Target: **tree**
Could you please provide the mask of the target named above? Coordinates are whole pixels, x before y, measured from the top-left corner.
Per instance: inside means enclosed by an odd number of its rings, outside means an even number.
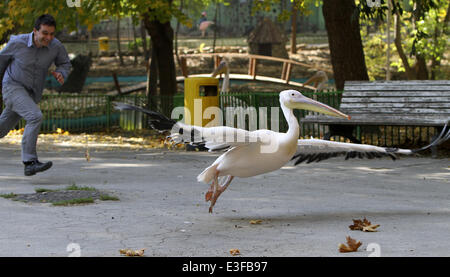
[[[382,0],[379,8],[368,8],[364,1],[359,1],[358,7],[364,24],[371,25],[374,19],[379,22],[378,26],[382,31],[375,35],[373,35],[371,39],[376,36],[381,41],[381,34],[384,30],[383,22],[388,12],[388,1],[392,9],[392,14],[394,17],[394,44],[400,60],[389,65],[398,67],[398,71],[404,71],[408,80],[423,79],[434,79],[439,77],[440,71],[439,65],[445,51],[446,44],[448,35],[445,30],[449,20],[449,3],[445,0],[411,0],[407,1],[399,0]]]
[[[309,13],[308,7],[314,4],[318,5],[323,2],[323,13],[328,36],[331,58],[334,74],[335,83],[338,90],[343,90],[345,80],[369,80],[365,63],[364,54],[360,33],[359,18],[359,11],[356,6],[354,0],[291,0],[292,4],[291,11],[282,11],[279,16],[279,20],[287,20],[291,13],[293,18],[297,11],[305,14]],[[255,10],[270,10],[271,5],[281,2],[278,0],[264,0],[255,3]],[[295,46],[295,35],[292,33],[291,47]]]
[[[449,13],[450,5],[448,1],[438,0],[419,1],[417,0],[409,2],[409,7],[402,6],[403,2],[392,1],[397,8],[394,12],[395,24],[395,44],[408,79],[412,80],[417,79],[436,79],[437,68],[446,49],[447,35],[445,31],[449,21]],[[409,58],[414,57],[414,61],[410,61],[404,49],[405,48],[409,50]],[[431,64],[430,69],[428,69],[427,64]],[[406,29],[403,35],[402,29]],[[405,10],[410,7],[409,11]],[[405,39],[402,38],[405,34]]]
[[[363,48],[360,33],[360,29],[358,11],[353,0],[323,0],[323,14],[325,19],[325,23],[328,35],[328,38],[336,88],[343,91],[345,81],[352,80],[369,80],[366,67]]]
[[[172,98],[171,96],[177,92],[176,77],[173,46],[174,32],[170,22],[174,17],[182,23],[189,25],[190,21],[181,11],[177,9],[177,1],[171,0],[155,0],[151,1],[143,0],[122,0],[118,1],[110,0],[99,1],[104,10],[111,15],[115,13],[113,2],[120,2],[120,6],[123,12],[127,14],[134,14],[138,15],[151,38],[151,45],[152,52],[151,57],[148,94],[148,103],[150,104],[151,97],[157,94],[157,84],[159,79],[159,90],[161,95],[163,95],[162,111],[167,114],[170,113]],[[88,0],[95,2],[95,0]]]

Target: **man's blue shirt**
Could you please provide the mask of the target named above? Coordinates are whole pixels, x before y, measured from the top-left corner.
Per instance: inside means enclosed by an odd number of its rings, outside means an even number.
[[[66,80],[71,68],[71,63],[65,48],[59,40],[55,38],[51,41],[49,45],[38,48],[33,44],[33,32],[28,34],[12,35],[5,48],[0,51],[0,72],[6,69],[2,84],[4,87],[10,85],[21,85],[29,91],[34,93],[34,98],[37,102],[41,99],[46,77],[50,66],[54,62],[57,67],[55,71],[61,73]]]

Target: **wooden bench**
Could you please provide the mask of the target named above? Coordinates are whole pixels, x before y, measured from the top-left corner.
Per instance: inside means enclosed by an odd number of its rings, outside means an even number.
[[[446,80],[437,81],[377,81],[373,82],[351,81],[346,81],[339,110],[351,116],[351,120],[342,119],[324,115],[314,114],[308,115],[300,121],[303,123],[317,123],[329,126],[329,132],[324,135],[324,139],[328,140],[333,136],[342,136],[348,138],[353,142],[357,143],[361,143],[353,134],[355,126],[417,126],[436,127],[439,134],[443,127],[450,119],[450,81]],[[435,147],[432,151],[434,157],[436,154]]]

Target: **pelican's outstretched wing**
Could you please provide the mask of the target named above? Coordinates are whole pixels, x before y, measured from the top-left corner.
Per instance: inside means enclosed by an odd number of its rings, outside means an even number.
[[[433,142],[426,146],[419,149],[411,149],[387,148],[370,145],[361,144],[345,143],[324,140],[316,139],[306,139],[298,140],[297,151],[292,160],[296,160],[295,165],[304,162],[308,163],[315,162],[319,162],[333,157],[344,156],[346,160],[350,158],[369,158],[369,159],[385,157],[386,156],[391,157],[394,161],[396,158],[396,154],[410,155],[437,145],[442,143],[450,138],[450,130],[446,124],[437,138]]]
[[[162,114],[140,107],[124,103],[116,102],[114,104],[116,109],[121,110],[133,110],[142,112],[147,114],[150,126],[154,129],[158,130],[161,132],[170,132],[170,139],[176,143],[186,142],[196,144],[203,144],[211,151],[225,150],[234,146],[246,145],[252,143],[259,143],[270,137],[270,134],[265,134],[272,131],[266,130],[249,131],[225,126],[215,127],[202,127],[185,124],[166,117]]]

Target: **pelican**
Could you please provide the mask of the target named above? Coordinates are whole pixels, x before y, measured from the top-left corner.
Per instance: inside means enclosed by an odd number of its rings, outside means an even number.
[[[416,150],[376,147],[377,146],[335,142],[317,139],[299,140],[299,123],[294,114],[293,109],[305,109],[337,117],[350,119],[350,116],[324,104],[304,96],[300,92],[293,90],[285,90],[280,92],[279,99],[281,108],[288,125],[288,132],[282,133],[264,129],[253,131],[249,131],[225,126],[215,127],[203,127],[188,125],[168,118],[162,114],[139,107],[123,103],[114,103],[117,110],[136,110],[146,113],[149,117],[150,124],[154,129],[171,132],[170,138],[176,143],[187,142],[203,142],[210,151],[227,150],[197,176],[197,181],[211,184],[205,195],[205,200],[210,202],[209,212],[211,213],[218,198],[227,188],[235,177],[246,178],[270,172],[281,168],[292,159],[297,159],[295,163],[319,161],[346,154],[346,159],[357,157],[377,158],[387,156],[395,159],[395,154],[412,154],[430,147],[450,137],[450,130],[446,134],[447,124],[438,138],[431,144],[423,148]],[[218,178],[222,176],[220,184]]]
[[[318,92],[322,91],[326,86],[328,82],[328,78],[326,73],[323,71],[318,71],[303,84],[304,85],[311,84],[309,83],[314,83],[315,91]]]
[[[211,76],[214,77],[215,77],[220,74],[225,74],[224,79],[222,84],[221,93],[228,93],[229,91],[230,82],[230,78],[229,76],[230,72],[228,64],[228,63],[224,58],[219,64],[216,69],[212,72]]]
[[[229,93],[230,87],[230,71],[228,63],[224,58],[219,64],[215,70],[211,73],[211,77],[215,77],[220,74],[224,74],[222,85],[220,92],[220,94],[225,94]],[[228,97],[221,98],[221,109],[223,109],[230,106],[233,107],[242,107],[244,108],[249,107],[248,106],[246,102],[240,99],[233,96],[226,96]]]

